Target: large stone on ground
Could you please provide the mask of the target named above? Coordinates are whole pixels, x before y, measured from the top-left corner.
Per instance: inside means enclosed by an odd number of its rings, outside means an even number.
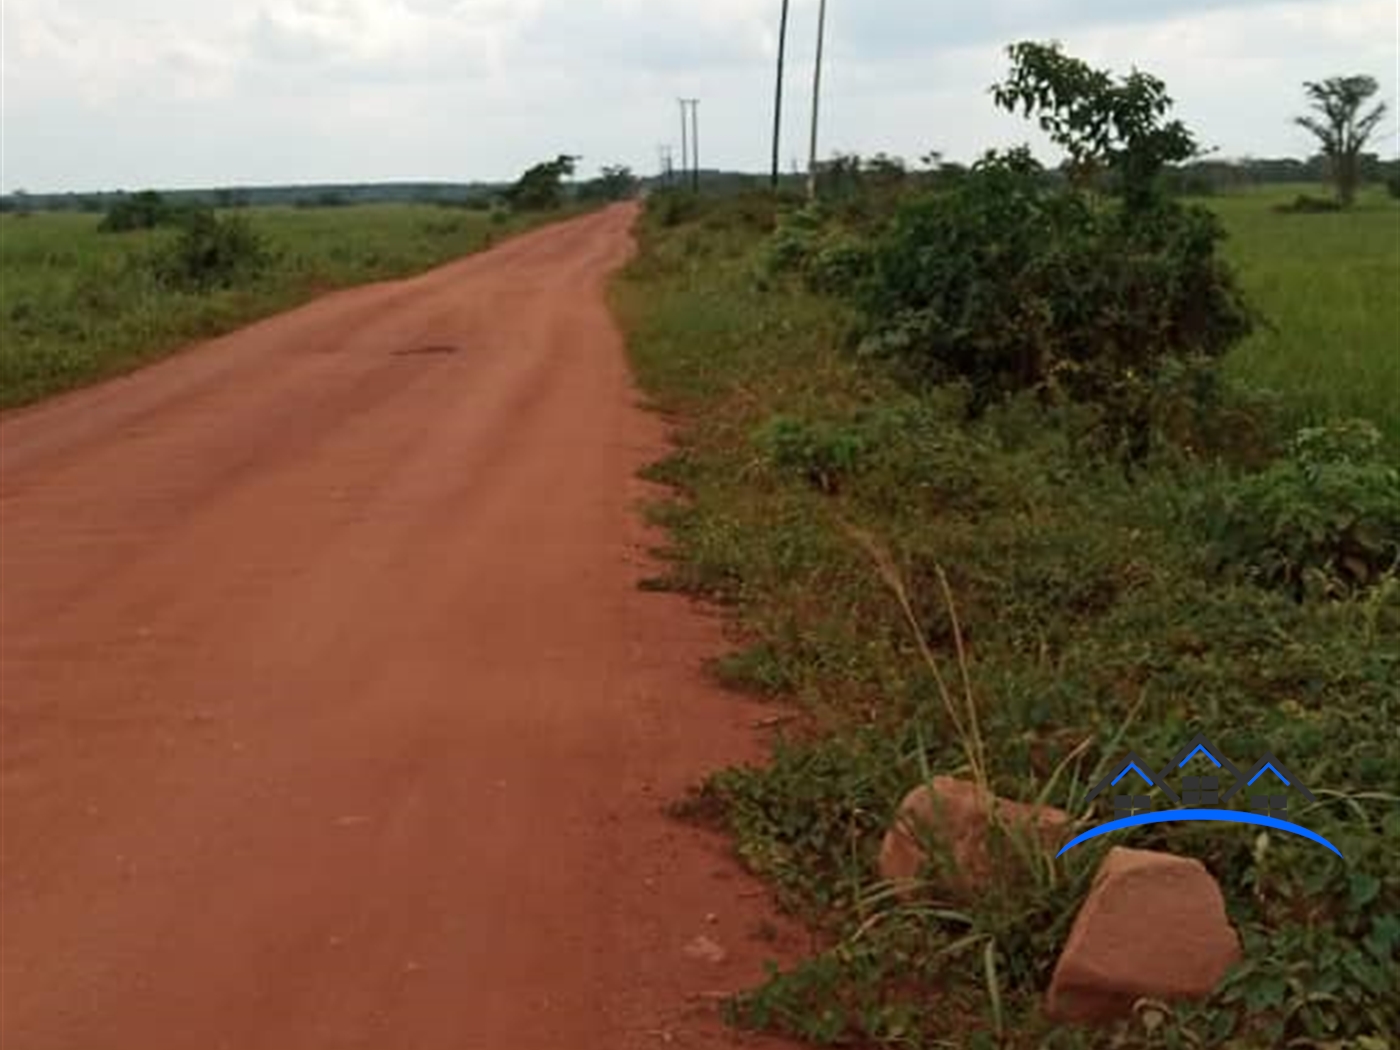
[[[1113,848],[1102,863],[1057,964],[1047,999],[1047,1014],[1056,1021],[1083,1023],[1104,1022],[1130,1015],[1135,1001],[1144,998],[1166,1001],[1207,997],[1241,955],[1238,936],[1228,921],[1220,886],[1198,860],[1153,851]]]
[[[943,887],[967,893],[989,884],[998,864],[1008,864],[1016,854],[991,848],[991,816],[994,805],[1000,820],[1012,835],[1024,835],[1029,842],[1055,848],[1067,835],[1069,817],[1061,810],[986,796],[972,783],[952,777],[935,777],[931,784],[918,787],[903,799],[894,823],[883,840],[878,867],[883,878],[894,883],[905,897],[913,892],[927,861],[923,842],[935,844],[951,863],[951,869],[936,874]]]

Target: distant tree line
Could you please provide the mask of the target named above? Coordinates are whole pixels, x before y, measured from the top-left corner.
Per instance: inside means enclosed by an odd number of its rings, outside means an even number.
[[[292,207],[327,207],[347,205],[389,203],[426,203],[449,206],[486,208],[506,187],[496,183],[388,183],[384,184],[297,185],[160,191],[161,198],[172,206],[210,207],[225,210],[247,207],[287,206]],[[0,212],[51,211],[107,213],[122,202],[153,191],[128,192],[123,190],[86,193],[28,193],[21,190],[0,197]]]

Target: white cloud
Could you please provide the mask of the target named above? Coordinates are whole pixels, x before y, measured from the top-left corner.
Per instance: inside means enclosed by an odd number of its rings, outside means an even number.
[[[389,77],[406,79],[439,77],[444,71],[468,78],[501,72],[506,50],[521,25],[527,23],[539,4],[512,0],[279,0],[261,4],[254,17],[245,42],[251,58],[287,62],[306,74],[331,72],[374,79]]]
[[[4,0],[4,81],[6,106],[29,101],[68,97],[95,106],[145,94],[168,94],[187,99],[203,99],[229,89],[238,59],[219,43],[221,27],[217,22],[200,33],[189,34],[180,25],[160,19],[116,17],[30,0]]]
[[[1093,64],[1125,73],[1134,65],[1164,78],[1181,118],[1197,132],[1203,144],[1230,156],[1302,155],[1314,149],[1306,134],[1292,125],[1291,117],[1303,109],[1302,81],[1340,73],[1369,72],[1381,82],[1381,97],[1392,101],[1391,129],[1399,113],[1400,11],[1392,0],[1294,0],[1234,8],[1222,7],[1150,23],[1081,25],[1056,33],[1069,52]],[[967,159],[988,148],[1030,141],[1043,155],[1053,155],[1031,122],[996,111],[986,89],[1006,73],[1005,43],[1018,34],[985,43],[921,54],[918,59],[895,63],[855,56],[831,69],[827,140],[831,146],[868,153],[884,148],[913,158],[932,148]],[[1397,141],[1394,134],[1377,148],[1393,154]]]
[[[587,166],[618,160],[651,170],[658,142],[678,141],[676,95],[700,96],[704,157],[715,164],[762,169],[767,156],[778,0],[287,0],[259,0],[248,6],[193,0],[17,0],[3,0],[3,185],[34,189],[336,179],[509,177],[533,159],[566,150],[585,154]],[[1033,137],[1029,123],[995,112],[985,89],[1005,71],[1004,43],[1027,37],[1059,36],[1071,52],[1121,71],[1135,64],[1163,76],[1188,123],[1228,154],[1300,153],[1311,146],[1288,119],[1301,108],[1301,81],[1344,72],[1370,72],[1382,81],[1383,96],[1400,104],[1395,0],[1164,0],[1152,5],[1111,0],[987,0],[971,5],[930,4],[927,0],[830,0],[830,59],[823,113],[823,149],[888,150],[913,158],[934,147],[960,158]],[[808,90],[817,0],[793,0],[784,160],[805,151]]]

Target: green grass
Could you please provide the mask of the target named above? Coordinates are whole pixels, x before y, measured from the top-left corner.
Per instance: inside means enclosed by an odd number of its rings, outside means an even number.
[[[642,251],[614,291],[639,376],[656,403],[686,420],[673,455],[650,472],[683,497],[654,511],[670,532],[668,587],[715,600],[729,611],[736,647],[715,669],[727,684],[794,701],[807,716],[778,744],[767,767],[726,770],[710,780],[686,809],[724,824],[744,862],[772,883],[782,904],[811,924],[825,950],[732,1002],[733,1020],[826,1045],[901,1047],[1269,1046],[1332,1034],[1337,1050],[1376,1050],[1400,1025],[1392,991],[1400,977],[1400,736],[1389,730],[1400,717],[1400,586],[1394,578],[1356,600],[1306,603],[1216,573],[1199,507],[1233,482],[1225,467],[1166,456],[1132,480],[1081,456],[1070,437],[1074,423],[1023,400],[966,425],[956,390],[914,396],[848,353],[850,319],[839,306],[772,277],[762,265],[762,217],[715,205],[668,228],[652,215],[641,229]],[[873,859],[900,797],[929,774],[983,775],[1002,796],[1050,802],[1082,815],[1084,791],[1124,749],[1163,755],[1200,730],[1234,756],[1273,750],[1319,793],[1319,804],[1295,817],[1339,845],[1346,861],[1298,838],[1164,824],[1115,837],[1115,843],[1198,856],[1220,881],[1249,958],[1212,1002],[1175,1009],[1155,1036],[1132,1022],[1115,1033],[1057,1029],[1041,1015],[1042,993],[1105,842],[1097,839],[1058,862],[1009,863],[979,896],[897,904],[879,885]],[[1341,310],[1329,327],[1336,339],[1399,337]],[[951,712],[976,708],[986,751],[969,747]],[[1317,220],[1244,211],[1238,229]],[[1301,405],[1311,393],[1302,383],[1283,392]]]
[[[514,217],[495,222],[489,214],[417,205],[380,205],[324,209],[266,208],[243,212],[276,252],[276,263],[257,279],[205,294],[164,288],[140,265],[141,258],[176,236],[169,230],[98,234],[99,216],[57,213],[0,216],[0,408],[12,407],[134,368],[197,338],[214,336],[337,287],[406,276],[469,253],[546,220],[541,217]]]
[[[1274,213],[1274,205],[1292,200],[1300,192],[1323,195],[1317,187],[1290,187],[1263,192],[1213,198],[1206,202],[1220,214],[1231,236],[1225,252],[1241,274],[1244,289],[1269,324],[1231,354],[1230,371],[1236,377],[1283,394],[1301,420],[1355,416],[1372,419],[1385,433],[1400,454],[1400,271],[1400,204],[1380,189],[1368,190],[1351,212],[1286,215]]]

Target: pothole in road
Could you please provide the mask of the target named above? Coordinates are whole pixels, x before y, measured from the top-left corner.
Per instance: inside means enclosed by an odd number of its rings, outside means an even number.
[[[399,349],[390,352],[394,356],[421,356],[454,354],[458,352],[458,347],[446,344],[431,344],[422,346]]]

